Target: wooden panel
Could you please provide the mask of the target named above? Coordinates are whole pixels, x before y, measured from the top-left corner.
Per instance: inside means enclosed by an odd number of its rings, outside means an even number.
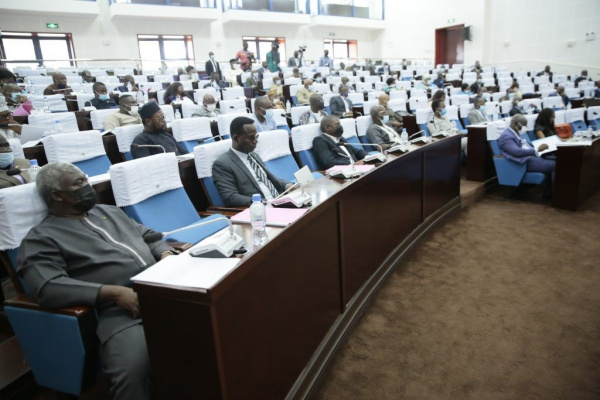
[[[473,181],[482,182],[492,178],[496,175],[491,150],[487,138],[487,128],[480,126],[469,126],[467,129],[468,133],[467,154],[466,178]]]
[[[460,195],[460,158],[461,136],[455,136],[430,144],[424,148],[423,159],[423,219],[427,218],[437,210],[452,200]]]

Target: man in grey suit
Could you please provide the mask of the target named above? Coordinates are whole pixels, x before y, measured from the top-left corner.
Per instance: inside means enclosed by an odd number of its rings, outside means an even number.
[[[296,51],[294,51],[294,55],[288,59],[288,67],[301,67],[301,62],[299,57],[299,53],[296,49]]]
[[[45,308],[61,308],[77,306],[94,307],[97,315],[96,333],[100,342],[99,351],[105,373],[110,378],[112,398],[120,400],[153,398],[149,359],[141,320],[137,294],[132,290],[130,278],[152,265],[158,260],[177,253],[163,241],[149,239],[155,232],[129,218],[118,207],[106,205],[96,205],[96,195],[85,174],[74,165],[66,163],[51,163],[41,168],[36,179],[36,188],[48,207],[49,215],[39,224],[31,229],[21,243],[17,261],[19,274],[25,281],[33,299]]]
[[[293,184],[278,178],[270,172],[259,156],[253,152],[258,142],[258,135],[254,120],[246,117],[237,117],[231,122],[230,129],[232,140],[232,148],[216,160],[212,170],[213,180],[226,206],[230,207],[249,206],[252,202],[252,195],[257,193],[269,202]]]
[[[207,76],[211,78],[212,74],[216,72],[218,75],[218,81],[222,80],[222,75],[219,63],[215,60],[215,57],[213,51],[209,52],[209,60],[206,61],[205,66],[205,71]]]
[[[483,123],[487,122],[487,118],[484,113],[485,113],[485,99],[481,97],[476,97],[474,100],[474,107],[469,113],[467,117],[470,125],[474,125]]]
[[[353,110],[352,112],[353,105],[352,101],[348,97],[348,87],[344,86],[340,86],[339,91],[340,96],[335,96],[330,99],[330,105],[331,115],[334,115],[340,118],[347,118],[353,116]]]

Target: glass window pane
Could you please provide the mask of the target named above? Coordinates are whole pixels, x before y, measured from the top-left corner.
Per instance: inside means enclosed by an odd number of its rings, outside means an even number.
[[[66,37],[66,34],[54,34],[42,33],[38,33],[38,36],[41,37]]]
[[[14,39],[4,38],[3,43],[6,54],[6,59],[19,60],[35,60],[36,58],[32,39]]]
[[[184,39],[184,36],[169,36],[165,35],[164,34],[163,39]]]
[[[263,41],[259,42],[259,49],[260,61],[266,61],[267,59],[267,53],[272,50],[271,49],[271,43],[273,42],[268,42]],[[258,54],[257,57],[258,59]]]
[[[31,37],[32,35],[31,33],[27,33],[13,32],[4,32],[3,34],[6,36],[24,36]]]
[[[333,57],[336,58],[348,58],[348,50],[347,45],[346,43],[342,44],[338,43],[334,43],[333,46]]]
[[[68,67],[71,65],[69,59],[68,45],[66,40],[44,40],[40,39],[40,44],[42,55],[43,60],[62,60],[60,61],[44,61],[44,65],[47,67]]]
[[[166,59],[186,59],[186,48],[185,43],[182,39],[181,41],[164,41],[164,50]]]
[[[139,41],[140,57],[142,60],[142,68],[147,70],[154,69],[160,69],[161,65],[160,60],[160,50],[158,41]]]

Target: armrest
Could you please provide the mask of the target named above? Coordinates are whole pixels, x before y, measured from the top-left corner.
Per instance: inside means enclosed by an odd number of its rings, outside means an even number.
[[[207,208],[207,210],[203,212],[199,212],[200,216],[204,217],[216,214],[221,214],[229,218],[245,210],[248,207],[224,207],[212,206]]]
[[[79,318],[93,310],[92,308],[88,307],[71,307],[67,308],[50,310],[42,307],[33,301],[23,294],[20,294],[4,301],[4,306],[19,308],[24,308],[42,312],[72,316]]]

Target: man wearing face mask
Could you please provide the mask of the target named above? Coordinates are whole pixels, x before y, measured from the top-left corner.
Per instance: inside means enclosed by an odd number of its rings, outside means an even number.
[[[547,143],[540,145],[537,149],[533,147],[526,134],[523,139],[520,135],[526,132],[527,120],[522,114],[517,114],[511,118],[509,127],[501,134],[497,141],[501,152],[504,157],[520,164],[526,164],[526,172],[540,172],[545,174],[548,178],[549,182],[553,182],[556,162],[555,160],[541,158],[539,152],[546,150],[548,147]],[[551,197],[552,193],[552,188],[550,184],[544,197]]]
[[[273,117],[273,105],[268,97],[260,97],[256,99],[254,107],[256,111],[250,116],[255,122],[257,132],[269,131],[276,130],[277,126],[275,121]]]
[[[306,79],[303,86],[296,93],[296,98],[299,106],[300,105],[305,105],[309,104],[310,96],[311,96],[315,93],[312,85],[313,81],[310,79]]]
[[[232,67],[224,72],[225,80],[233,86],[238,86],[237,76],[241,74],[241,72],[237,67],[237,62],[235,59],[231,59],[230,62],[230,67]]]
[[[32,105],[31,101],[27,99],[27,96],[23,94],[21,88],[15,84],[9,83],[2,86],[1,91],[5,98],[9,109],[13,111],[13,116],[22,116],[31,114]]]
[[[213,51],[209,52],[209,59],[205,64],[205,69],[206,75],[210,77],[213,73],[217,73],[217,80],[221,80],[222,78],[221,71],[219,63],[215,60],[215,56],[213,52],[211,52]]]
[[[367,130],[366,135],[369,143],[378,143],[384,151],[396,143],[400,142],[400,137],[394,129],[387,125],[389,121],[389,116],[386,109],[382,106],[373,106],[370,110],[370,114],[373,122]]]
[[[328,115],[325,109],[324,102],[320,94],[313,94],[310,98],[310,110],[302,114],[299,119],[300,124],[303,125],[315,123],[320,123],[324,117]]]
[[[192,114],[192,117],[202,117],[215,118],[221,114],[221,110],[216,107],[216,101],[213,95],[209,94],[205,94],[203,97],[203,101],[202,106],[199,111]]]
[[[281,85],[281,81],[280,77],[276,75],[276,76],[273,77],[273,83],[269,89],[268,95],[270,96],[274,93],[275,93],[279,96],[283,96],[283,86]]]
[[[21,244],[17,261],[19,274],[25,281],[33,299],[43,307],[52,309],[79,306],[94,307],[97,315],[97,334],[99,341],[99,352],[103,365],[103,371],[111,381],[111,397],[118,400],[133,399],[152,399],[151,373],[137,295],[132,289],[130,278],[164,258],[177,252],[161,240],[146,244],[144,237],[155,232],[129,218],[116,206],[96,205],[96,194],[86,177],[76,166],[66,163],[51,163],[41,168],[36,179],[36,189],[48,207],[48,216],[39,224],[31,229]]]
[[[348,97],[348,88],[344,86],[340,86],[339,91],[339,96],[335,96],[331,98],[330,102],[330,106],[331,114],[337,116],[341,118],[348,118],[353,116],[353,105],[352,101]]]
[[[62,72],[57,72],[52,75],[53,80],[53,84],[46,87],[42,95],[51,95],[60,94],[67,95],[72,92],[72,88],[67,85],[67,78]]]
[[[131,153],[134,159],[140,158],[152,155],[173,152],[177,155],[187,154],[189,152],[176,141],[174,137],[166,132],[167,126],[163,112],[156,102],[152,101],[147,103],[138,110],[144,127],[144,131],[135,137],[131,145]]]
[[[487,118],[485,114],[485,100],[481,97],[476,97],[474,101],[474,108],[469,112],[467,117],[470,125],[474,125],[483,123],[487,121]]]
[[[328,56],[329,52],[328,50],[324,50],[324,54],[323,57],[320,58],[318,66],[321,67],[333,67],[333,60]]]
[[[141,124],[142,122],[141,118],[138,112],[138,106],[134,97],[130,95],[119,96],[119,111],[109,115],[105,119],[103,123],[104,130],[111,130],[115,128],[130,125]]]
[[[28,169],[30,165],[29,161],[25,159],[14,158],[9,142],[2,136],[0,136],[0,189],[24,184],[30,182],[30,178],[28,173]]]
[[[326,170],[336,165],[348,165],[351,163],[350,158],[354,161],[362,160],[367,154],[364,150],[357,146],[347,145],[347,141],[342,137],[344,130],[338,117],[334,116],[325,116],[320,123],[320,127],[323,134],[322,136],[318,136],[313,139],[313,153],[320,169]]]
[[[82,79],[82,83],[94,83],[95,79],[91,72],[87,70],[84,70],[81,75]]]
[[[85,106],[92,106],[99,110],[114,108],[118,107],[117,106],[114,100],[110,98],[106,87],[104,83],[100,82],[95,82],[92,87],[95,97],[89,101],[85,102]]]

